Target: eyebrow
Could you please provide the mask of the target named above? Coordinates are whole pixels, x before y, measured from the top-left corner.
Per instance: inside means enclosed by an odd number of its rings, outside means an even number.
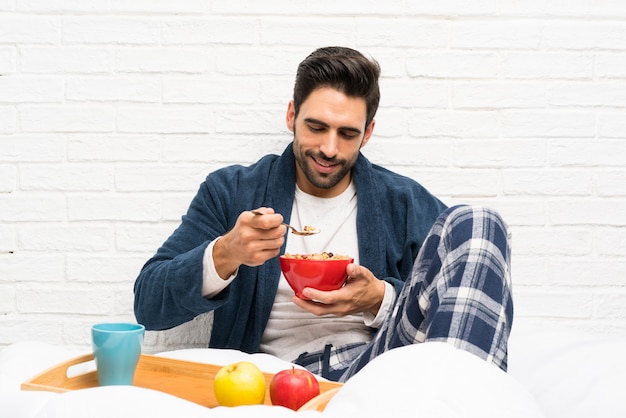
[[[325,127],[328,128],[329,126],[328,124],[320,120],[313,118],[308,117],[304,119],[305,122],[320,125]],[[346,126],[338,128],[341,130],[344,130],[353,132],[357,134],[361,134],[362,132],[361,130],[353,127],[347,126]]]

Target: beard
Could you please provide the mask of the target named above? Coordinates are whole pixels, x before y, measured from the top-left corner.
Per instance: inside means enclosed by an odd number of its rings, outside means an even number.
[[[357,160],[359,153],[357,152],[348,160],[328,157],[321,152],[315,152],[311,150],[302,151],[295,130],[294,131],[293,148],[296,162],[303,172],[308,181],[314,186],[320,189],[330,189],[336,186],[347,175],[349,175]],[[312,159],[323,165],[337,165],[336,169],[331,173],[322,173],[315,169]]]

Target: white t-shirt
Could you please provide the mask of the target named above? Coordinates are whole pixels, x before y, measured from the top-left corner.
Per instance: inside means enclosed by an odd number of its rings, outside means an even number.
[[[281,273],[278,289],[268,323],[262,337],[260,351],[274,355],[286,361],[294,361],[302,352],[314,352],[322,350],[327,343],[336,347],[359,342],[367,342],[371,340],[370,326],[375,327],[379,326],[395,299],[395,290],[392,285],[386,283],[385,297],[377,316],[360,314],[341,317],[330,315],[319,317],[301,309],[290,301],[294,293]],[[321,198],[309,195],[296,188],[290,224],[298,229],[303,229],[306,224],[321,229],[319,234],[304,237],[291,234],[287,236],[286,252],[297,254],[305,254],[325,252],[352,256],[358,264],[358,239],[356,227],[357,199],[355,186],[351,183],[349,187],[339,196],[331,198]],[[218,293],[236,277],[236,273],[226,281],[222,280],[215,271],[212,256],[213,243],[206,250],[204,260],[204,281],[203,294],[209,297]]]

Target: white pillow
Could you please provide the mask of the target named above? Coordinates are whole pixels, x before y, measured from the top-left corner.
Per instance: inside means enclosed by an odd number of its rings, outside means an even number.
[[[532,396],[513,378],[495,366],[487,363],[474,355],[445,343],[428,342],[394,349],[376,358],[350,379],[328,404],[323,416],[341,417],[352,416],[416,416],[432,418],[545,418]]]
[[[154,418],[161,417],[168,418],[177,417],[198,418],[208,416],[209,409],[196,404],[168,394],[148,389],[131,386],[105,386],[66,392],[61,394],[50,400],[36,418],[110,418],[139,417],[144,416]]]
[[[20,390],[21,383],[31,378],[45,370],[67,360],[85,353],[78,350],[66,347],[58,346],[32,341],[25,341],[8,346],[0,351],[0,390]]]
[[[251,417],[260,418],[292,418],[321,417],[321,412],[309,411],[305,414],[299,413],[283,407],[276,407],[265,405],[233,407],[219,407],[211,409],[177,397],[157,391],[133,386],[105,386],[66,392],[59,395],[50,400],[46,406],[35,418],[135,418],[139,417],[162,418],[247,418]]]
[[[34,391],[0,390],[0,416],[8,418],[34,418],[41,410],[45,408],[47,404],[51,399],[55,398],[59,395],[52,392]]]
[[[25,341],[10,345],[0,350],[0,416],[14,418],[32,418],[45,406],[50,399],[56,397],[56,393],[41,391],[21,391],[21,384],[27,380],[47,369],[83,353],[74,349],[33,341]]]
[[[591,417],[614,418],[626,418],[625,384],[626,374],[626,338],[597,337],[570,333],[554,332],[549,334],[539,333],[521,338],[515,343],[509,371],[530,390],[548,418],[586,418]]]

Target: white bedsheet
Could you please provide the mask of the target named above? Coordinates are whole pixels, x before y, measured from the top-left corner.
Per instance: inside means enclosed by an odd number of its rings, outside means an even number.
[[[485,418],[505,416],[509,418],[575,418],[582,417],[609,418],[626,416],[626,360],[626,339],[581,340],[551,335],[512,340],[509,373],[505,373],[471,355],[441,343],[428,343],[393,350],[373,361],[343,387],[322,412],[298,412],[297,417],[345,418],[347,414],[369,416],[416,416],[450,418]],[[281,407],[259,406],[209,409],[164,393],[136,387],[102,387],[59,394],[19,390],[21,383],[49,367],[84,353],[64,347],[57,347],[35,342],[24,342],[0,350],[0,418],[99,418],[148,416],[152,418],[191,417],[290,417],[297,413]],[[192,349],[167,352],[160,354],[169,357],[218,364],[225,364],[244,359],[253,361],[265,371],[274,373],[292,365],[271,356],[262,354],[250,355],[233,350]]]

